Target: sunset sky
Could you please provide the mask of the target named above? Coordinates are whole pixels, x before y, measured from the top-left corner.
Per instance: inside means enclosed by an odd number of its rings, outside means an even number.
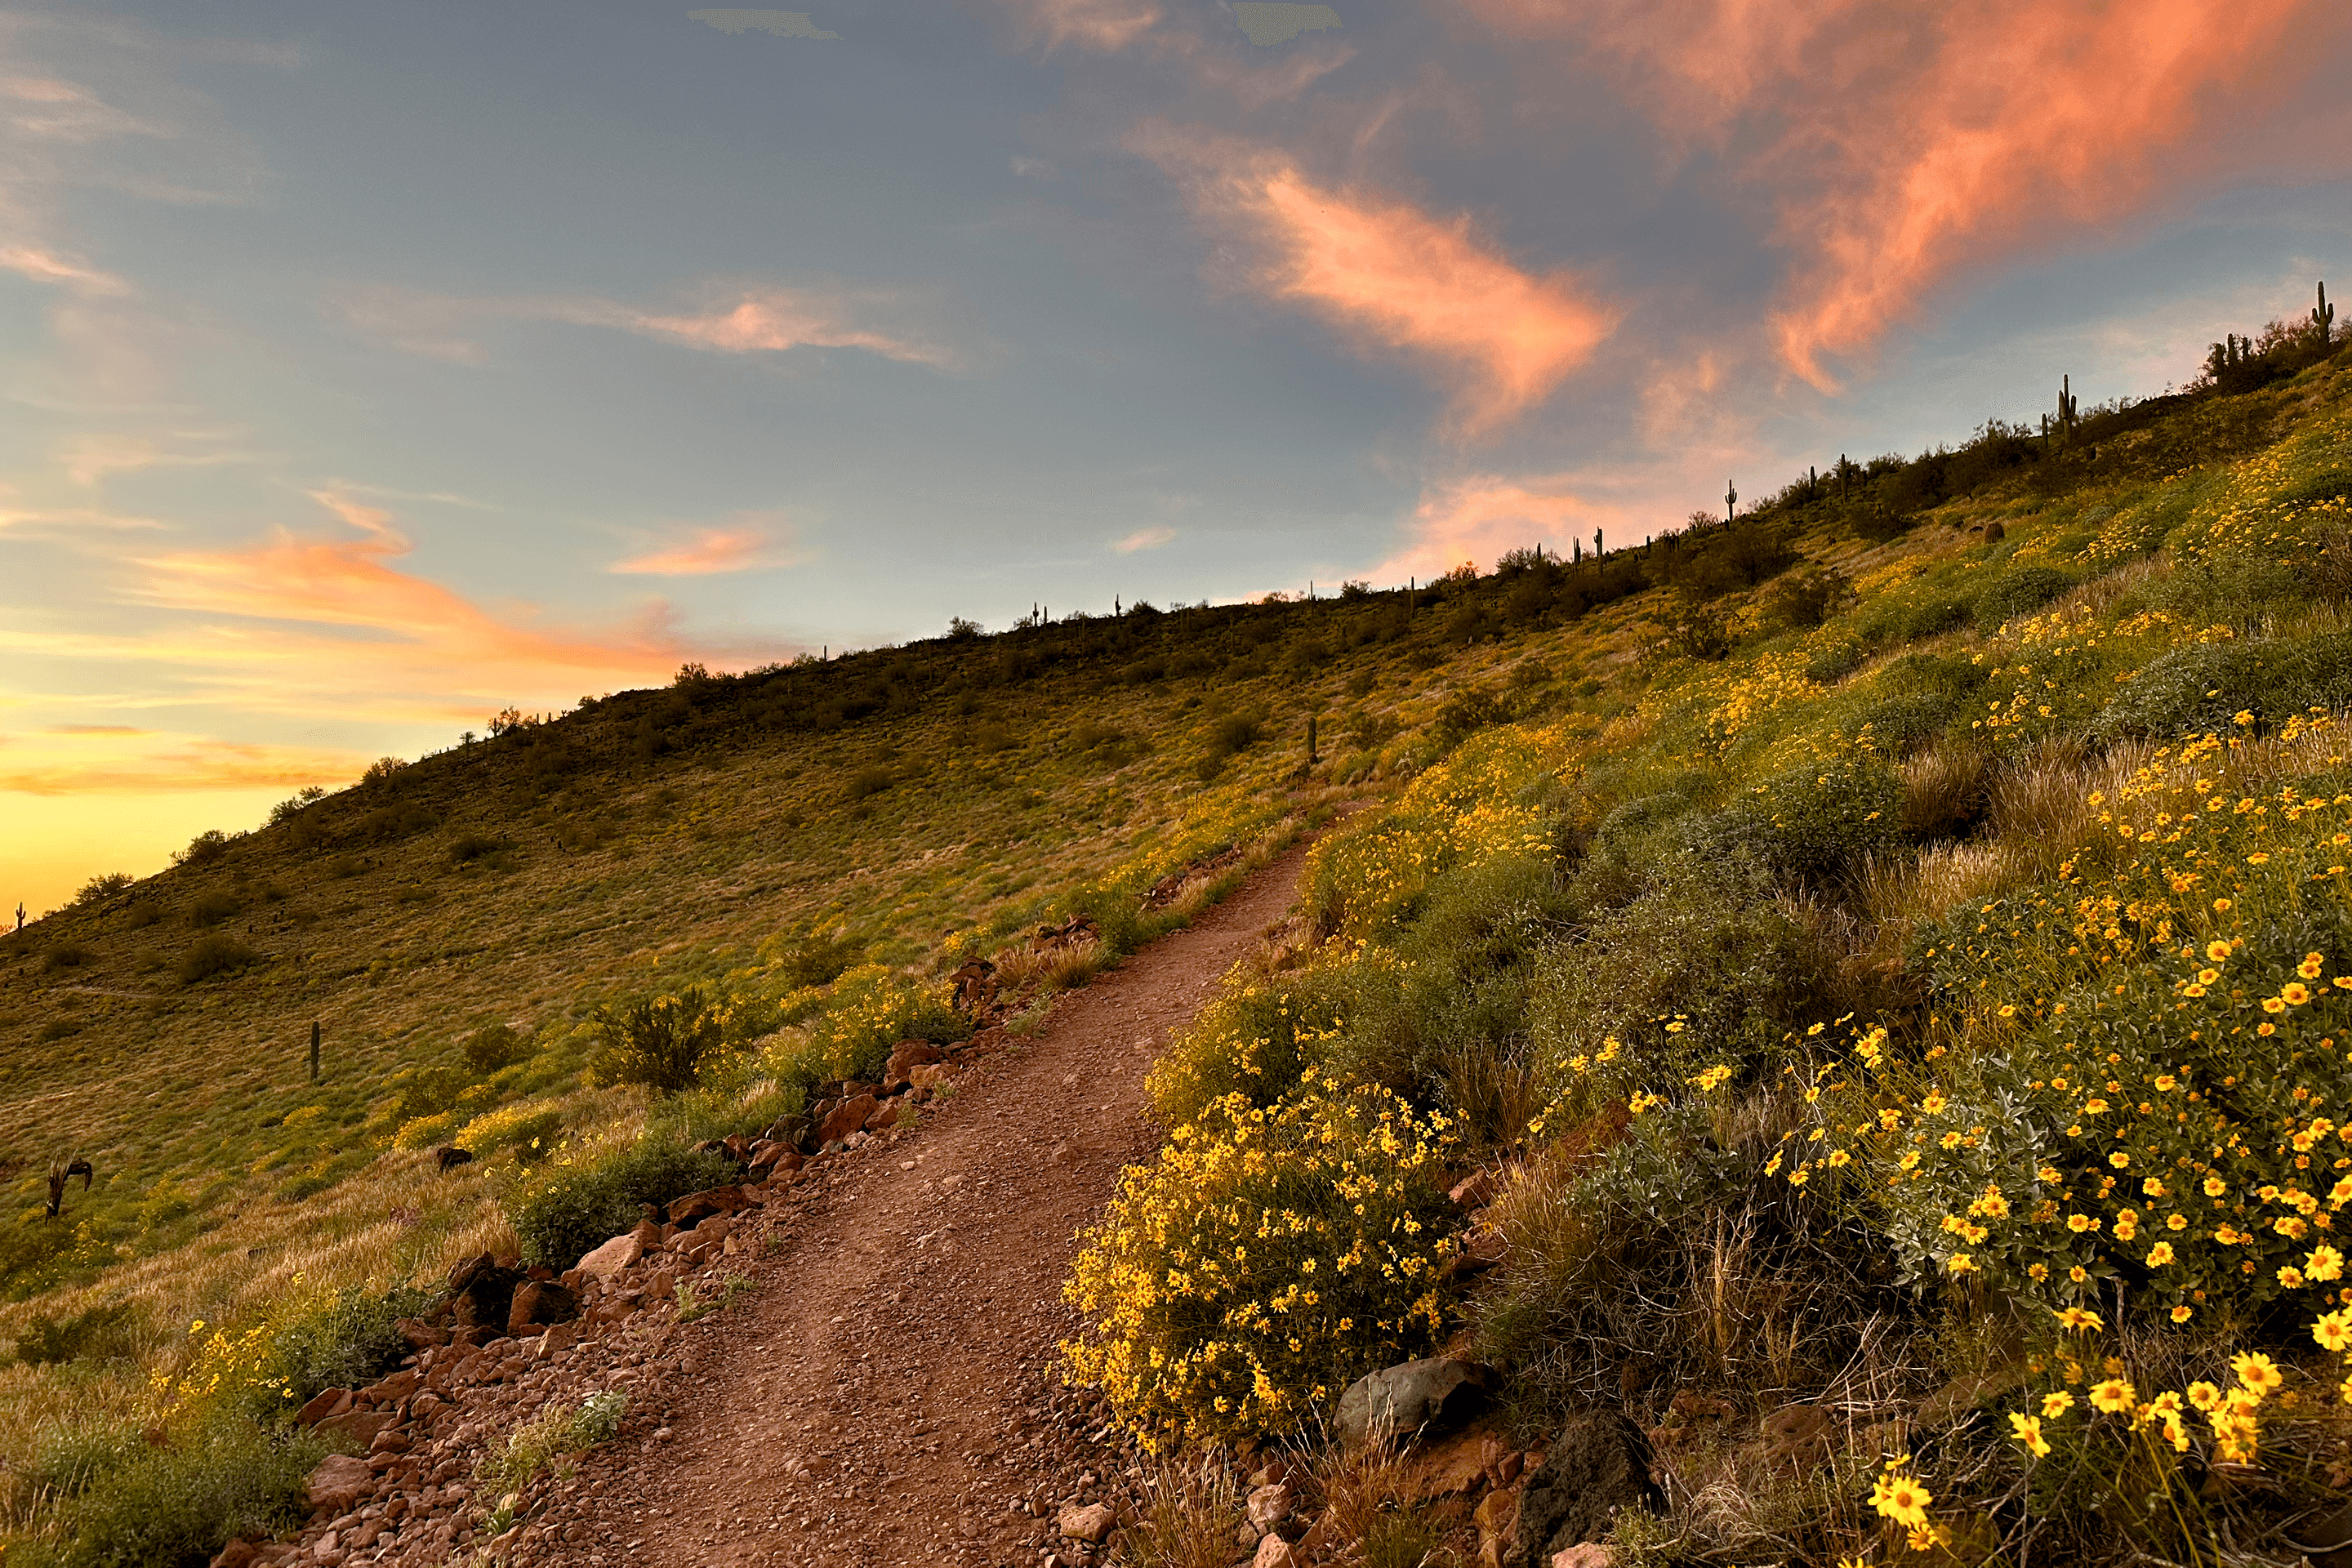
[[[803,13],[587,0],[396,0],[376,5],[180,1],[0,8],[0,897],[43,910],[97,871],[150,872],[198,829],[249,826],[299,785],[347,784],[372,757],[440,748],[494,711],[658,682],[688,658],[728,669],[1024,615],[1405,579],[1528,542],[1660,532],[1736,482],[1760,494],[1811,464],[1960,438],[1987,416],[2032,420],[2067,374],[2086,404],[2188,380],[2208,341],[2307,310],[2318,278],[2352,300],[2352,10],[2338,0],[1362,0],[1286,7],[1191,0],[832,0]]]

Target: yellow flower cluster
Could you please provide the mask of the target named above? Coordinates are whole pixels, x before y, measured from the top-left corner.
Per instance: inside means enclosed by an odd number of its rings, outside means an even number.
[[[1370,1085],[1344,1089],[1308,1069],[1297,1094],[1272,1110],[1230,1095],[1174,1132],[1151,1166],[1129,1167],[1105,1219],[1087,1234],[1065,1293],[1091,1326],[1088,1334],[1062,1347],[1075,1378],[1101,1388],[1120,1419],[1150,1444],[1236,1441],[1296,1431],[1360,1373],[1424,1352],[1442,1329],[1439,1283],[1449,1255],[1440,1171],[1451,1128],[1443,1116],[1419,1117],[1398,1097]]]

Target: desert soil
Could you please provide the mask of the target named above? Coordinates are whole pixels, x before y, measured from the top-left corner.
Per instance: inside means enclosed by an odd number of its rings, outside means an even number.
[[[539,1561],[586,1564],[1040,1563],[1050,1551],[1073,1565],[1092,1556],[1058,1536],[1055,1515],[1066,1503],[1118,1500],[1129,1462],[1087,1395],[1060,1387],[1055,1346],[1077,1326],[1060,1292],[1081,1228],[1100,1216],[1123,1165],[1150,1158],[1158,1144],[1144,1085],[1155,1056],[1292,907],[1304,849],[1293,848],[1196,921],[1060,1000],[1041,1032],[994,1057],[919,1128],[835,1162],[831,1175],[802,1185],[771,1238],[744,1265],[757,1288],[723,1311],[683,1328],[635,1387],[633,1401],[667,1424],[592,1457],[534,1522]]]

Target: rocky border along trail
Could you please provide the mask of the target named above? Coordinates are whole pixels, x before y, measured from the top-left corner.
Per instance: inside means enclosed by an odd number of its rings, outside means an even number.
[[[629,1389],[634,1413],[619,1442],[588,1455],[572,1479],[543,1479],[522,1501],[530,1521],[498,1545],[508,1564],[1034,1563],[1051,1550],[1074,1565],[1096,1554],[1055,1528],[1063,1506],[1118,1500],[1130,1462],[1089,1402],[1054,1376],[1055,1346],[1076,1324],[1060,1294],[1079,1227],[1099,1215],[1122,1165],[1150,1157],[1159,1137],[1147,1118],[1146,1073],[1171,1033],[1185,1025],[1293,903],[1303,847],[1266,866],[1221,905],[1058,1003],[1044,1030],[965,1078],[946,1107],[849,1156],[821,1161],[704,1271],[703,1295],[727,1272],[745,1272],[757,1288],[721,1312],[679,1326],[667,1310],[638,1314],[624,1331],[567,1352],[566,1360],[600,1350],[605,1383]],[[583,1364],[549,1381],[548,1395],[603,1386]]]

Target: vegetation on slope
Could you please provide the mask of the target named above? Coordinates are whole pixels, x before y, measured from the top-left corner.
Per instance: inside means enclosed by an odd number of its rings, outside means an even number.
[[[1885,504],[1921,468],[1794,486],[1766,510],[1650,552],[1646,656],[1612,679],[1612,716],[1489,725],[1314,850],[1307,962],[1235,977],[1152,1086],[1175,1135],[1153,1169],[1132,1173],[1070,1286],[1097,1329],[1072,1357],[1152,1437],[1251,1439],[1310,1431],[1353,1376],[1450,1342],[1499,1363],[1525,1440],[1591,1404],[1623,1405],[1672,1438],[1692,1395],[1727,1398],[1748,1420],[1676,1449],[1671,1515],[1619,1528],[1645,1561],[2210,1560],[2219,1542],[2274,1542],[2297,1517],[2343,1500],[2352,1312],[2336,1218],[2352,1198],[2352,782],[2343,711],[2352,704],[2352,356],[2281,333],[2279,360],[2154,406],[2106,411],[2048,439],[1991,426],[1940,471],[1971,478],[1924,517]],[[1497,1173],[1499,1194],[1457,1236],[1411,1200],[1428,1142]],[[1339,1175],[1316,1191],[1268,1186],[1251,1156],[1302,1123]],[[1757,1442],[1754,1420],[1793,1405],[1821,1413],[1833,1440],[1819,1470]],[[1352,1184],[1389,1210],[1369,1239],[1351,1227]]]

